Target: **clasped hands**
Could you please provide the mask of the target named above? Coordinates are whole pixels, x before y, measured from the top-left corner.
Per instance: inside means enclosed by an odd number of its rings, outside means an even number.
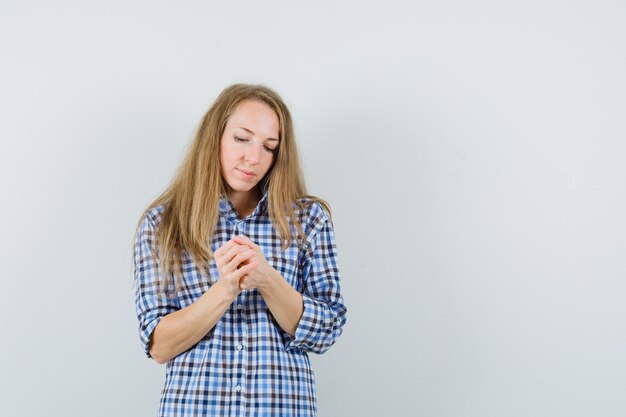
[[[242,235],[238,235],[224,244],[214,252],[215,261],[219,272],[219,279],[233,294],[237,294],[242,290],[257,288],[261,289],[268,284],[276,277],[277,271],[269,265],[260,247],[252,242],[250,239]]]

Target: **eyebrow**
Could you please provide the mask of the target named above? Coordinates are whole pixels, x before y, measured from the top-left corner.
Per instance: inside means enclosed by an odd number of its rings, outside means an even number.
[[[244,130],[254,135],[254,132],[244,127],[237,127]],[[274,138],[267,138],[266,140],[274,141],[278,141],[278,139]]]

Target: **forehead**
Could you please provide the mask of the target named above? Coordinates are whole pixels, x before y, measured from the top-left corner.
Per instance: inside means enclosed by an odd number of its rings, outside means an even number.
[[[255,100],[243,100],[236,108],[228,120],[226,127],[232,129],[241,128],[245,128],[264,138],[271,137],[278,138],[279,128],[279,120],[275,111],[268,105],[262,102]]]

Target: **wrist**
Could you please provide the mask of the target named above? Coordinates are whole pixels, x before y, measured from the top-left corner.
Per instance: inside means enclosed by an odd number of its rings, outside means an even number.
[[[286,282],[280,273],[276,270],[272,268],[271,272],[269,274],[262,284],[258,286],[259,291],[263,294],[264,293],[271,292],[281,285],[281,283],[286,283]]]
[[[228,304],[232,303],[242,290],[238,287],[234,287],[223,282],[225,281],[219,280],[214,284],[210,287],[217,293],[217,297],[222,300],[228,303]]]

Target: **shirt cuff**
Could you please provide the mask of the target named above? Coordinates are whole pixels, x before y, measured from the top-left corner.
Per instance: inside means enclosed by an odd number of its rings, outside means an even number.
[[[307,295],[301,294],[303,301],[303,312],[296,329],[294,338],[285,332],[283,332],[285,337],[285,347],[287,351],[294,350],[312,350],[316,345],[320,337],[319,331],[326,332],[323,318],[325,313],[323,307],[317,302]]]
[[[154,330],[163,317],[164,316],[158,316],[150,321],[144,327],[140,329],[140,338],[144,348],[144,352],[147,358],[153,358],[150,354],[150,346],[151,336]]]

